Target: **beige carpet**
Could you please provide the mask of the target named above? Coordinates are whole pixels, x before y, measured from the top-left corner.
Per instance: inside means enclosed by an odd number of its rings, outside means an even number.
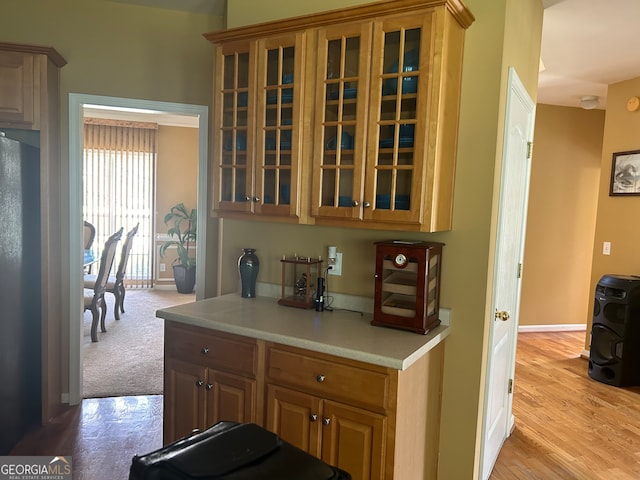
[[[108,313],[106,319],[107,332],[102,333],[98,327],[98,343],[92,343],[90,337],[91,315],[89,311],[84,313],[83,372],[83,398],[119,396],[163,394],[163,364],[164,320],[155,316],[156,310],[169,306],[195,301],[195,294],[180,294],[173,290],[128,289],[125,298],[125,312],[119,321],[115,320],[113,314],[113,295],[107,294]]]

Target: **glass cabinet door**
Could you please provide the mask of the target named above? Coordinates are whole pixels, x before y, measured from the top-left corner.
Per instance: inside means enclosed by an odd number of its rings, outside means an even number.
[[[252,100],[249,91],[249,51],[225,51],[218,49],[218,64],[221,68],[216,84],[216,100],[221,107],[217,110],[219,128],[216,134],[216,152],[218,173],[216,171],[217,184],[214,208],[233,211],[249,211],[251,207],[251,190],[252,170],[250,150],[252,135],[249,126],[250,112]]]
[[[344,25],[338,28],[327,28],[319,30],[316,100],[316,123],[314,135],[314,169],[312,215],[318,216],[361,219],[363,208],[363,185],[369,75],[371,40],[371,24],[361,25]]]
[[[371,105],[369,127],[370,138],[368,148],[365,195],[372,207],[365,211],[365,219],[410,223],[419,221],[422,198],[421,189],[426,180],[426,144],[428,90],[430,34],[426,25],[431,16],[423,17],[416,19],[397,20],[378,24],[374,36],[374,50],[383,53],[374,59],[371,93]]]
[[[254,207],[256,213],[279,215],[297,215],[298,175],[298,164],[300,156],[299,126],[301,105],[300,96],[302,77],[301,55],[304,38],[300,35],[292,35],[263,41],[259,43],[258,75],[259,111],[257,115],[258,123],[256,142],[255,194]]]

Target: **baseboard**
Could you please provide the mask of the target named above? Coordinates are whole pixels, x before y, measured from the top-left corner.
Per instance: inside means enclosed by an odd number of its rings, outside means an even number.
[[[582,358],[589,359],[590,357],[590,351],[586,349],[585,349],[581,352],[580,357]]]
[[[518,333],[533,332],[547,332],[570,331],[586,331],[586,324],[553,324],[549,325],[522,325],[518,327]]]

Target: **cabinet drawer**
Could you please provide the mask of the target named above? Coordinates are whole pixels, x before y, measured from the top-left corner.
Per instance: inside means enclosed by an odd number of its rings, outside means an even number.
[[[257,369],[257,346],[255,340],[244,337],[213,331],[203,328],[166,321],[165,326],[165,356],[203,366],[236,373],[250,377],[255,377]]]
[[[338,400],[384,409],[389,408],[389,399],[390,379],[388,374],[371,370],[340,362],[340,358],[335,361],[305,354],[278,346],[269,348],[268,354],[267,375],[272,382],[279,384],[297,387],[306,392],[317,394],[323,397]]]

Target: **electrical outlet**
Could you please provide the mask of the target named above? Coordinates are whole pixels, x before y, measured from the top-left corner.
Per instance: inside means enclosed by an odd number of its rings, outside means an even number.
[[[160,263],[159,266],[160,272],[165,272],[166,270],[166,264],[164,263]]]
[[[611,242],[609,242],[605,241],[603,244],[603,255],[611,255]]]
[[[336,262],[328,264],[332,267],[327,271],[329,275],[341,276],[342,272],[342,253],[338,252],[337,251],[335,261]]]

